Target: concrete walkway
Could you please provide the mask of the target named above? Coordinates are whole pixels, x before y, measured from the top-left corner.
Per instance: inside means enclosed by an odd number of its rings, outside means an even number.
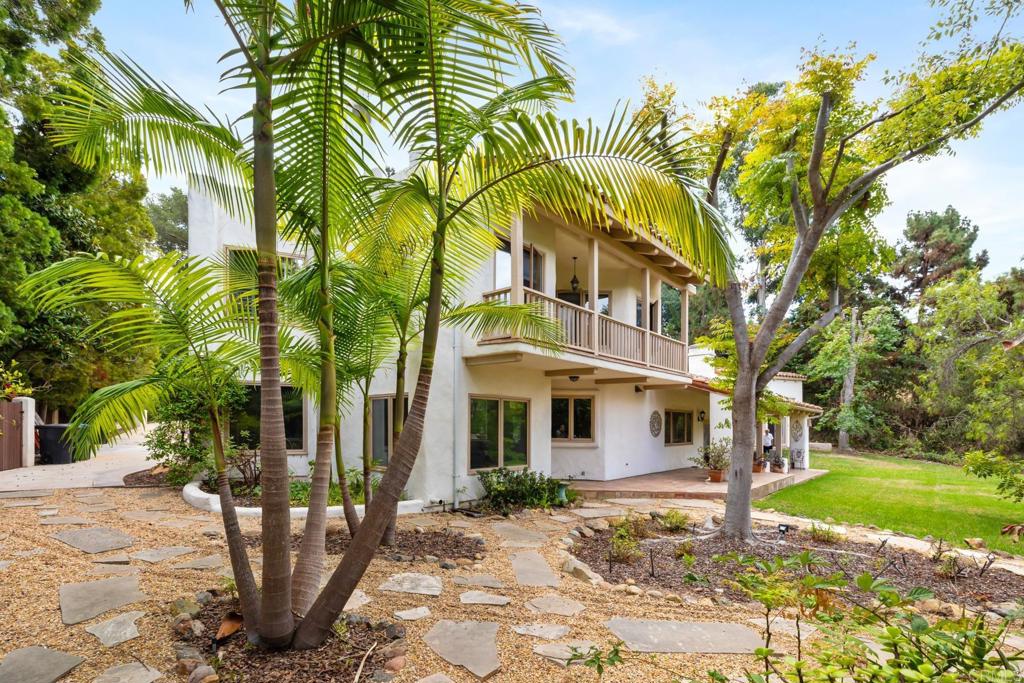
[[[65,465],[40,465],[0,472],[0,492],[35,490],[107,487],[123,487],[123,476],[150,468],[155,464],[148,460],[148,453],[144,446],[133,441],[100,448],[95,458]]]

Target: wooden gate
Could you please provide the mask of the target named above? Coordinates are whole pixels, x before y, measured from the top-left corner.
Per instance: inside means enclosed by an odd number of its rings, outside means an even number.
[[[0,400],[0,471],[22,467],[22,448],[23,408],[22,404],[4,400]]]

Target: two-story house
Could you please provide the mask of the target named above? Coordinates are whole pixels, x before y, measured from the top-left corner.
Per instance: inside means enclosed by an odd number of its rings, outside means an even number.
[[[556,355],[523,339],[503,337],[476,338],[458,329],[442,328],[421,451],[407,487],[410,496],[431,503],[461,501],[478,497],[477,472],[493,467],[524,467],[562,478],[604,481],[697,466],[700,446],[730,434],[725,397],[708,383],[713,374],[705,351],[688,347],[688,303],[698,279],[690,264],[658,239],[637,236],[615,226],[607,231],[590,231],[542,211],[513,222],[507,239],[467,287],[462,299],[538,303],[564,329],[565,349]],[[193,192],[189,196],[189,252],[207,257],[234,249],[252,249],[252,230],[226,214],[207,198]],[[792,447],[794,466],[808,467],[809,419],[820,410],[802,402],[802,377],[783,373],[769,388],[791,400],[791,413],[772,426],[778,445]],[[316,427],[315,405],[296,390],[286,389],[286,430],[293,472],[304,476],[314,455]],[[371,382],[371,441],[375,463],[384,468],[392,449],[390,424],[395,398],[393,368],[383,368]],[[362,399],[356,394],[342,423],[343,458],[351,467],[359,466],[363,441]],[[413,390],[418,361],[414,351],[409,363],[407,386]],[[248,419],[250,438],[258,438],[258,420]],[[252,386],[253,412],[258,416],[258,386]],[[671,317],[674,334],[664,333]],[[282,254],[294,253],[282,243]]]

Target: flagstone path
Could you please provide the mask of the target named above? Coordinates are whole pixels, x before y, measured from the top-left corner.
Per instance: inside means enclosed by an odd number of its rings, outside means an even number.
[[[81,657],[39,646],[31,646],[9,652],[0,663],[0,683],[53,683],[71,671],[85,660]]]

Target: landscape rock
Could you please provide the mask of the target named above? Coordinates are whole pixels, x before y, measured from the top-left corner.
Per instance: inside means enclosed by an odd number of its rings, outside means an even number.
[[[511,602],[511,598],[483,591],[473,590],[460,593],[460,603],[465,604],[474,604],[500,606],[504,606]]]
[[[426,617],[430,615],[430,609],[424,605],[419,607],[397,611],[393,614],[397,618],[406,621],[415,621]]]
[[[210,665],[204,665],[197,667],[189,674],[188,683],[210,683],[219,680],[215,671]],[[215,677],[211,681],[211,676]]]
[[[479,679],[486,679],[500,669],[500,663],[496,641],[498,624],[493,622],[481,622],[471,621],[457,622],[449,620],[441,620],[424,635],[423,640],[438,656],[453,665],[464,667]]]
[[[354,611],[367,604],[373,600],[362,589],[356,588],[353,591],[345,605],[342,611]]]
[[[541,644],[534,646],[533,651],[536,654],[559,665],[564,667],[569,665],[569,661],[573,656],[575,652],[585,656],[595,645],[592,641],[580,640],[572,640],[561,643],[555,643]],[[579,664],[583,661],[579,659],[573,661],[573,664]]]
[[[172,610],[177,614],[185,614],[194,619],[200,614],[202,608],[200,604],[191,598],[179,598],[172,603]]]
[[[437,596],[442,593],[442,582],[440,578],[420,573],[401,573],[392,576],[379,586],[379,590],[393,592]]]
[[[610,527],[609,523],[606,518],[595,518],[591,519],[587,519],[584,523],[584,526],[594,531],[604,531],[609,529]]]
[[[457,576],[453,578],[453,583],[460,585],[468,585],[489,588],[500,589],[504,587],[503,583],[497,578],[491,575],[483,574],[466,576]]]

